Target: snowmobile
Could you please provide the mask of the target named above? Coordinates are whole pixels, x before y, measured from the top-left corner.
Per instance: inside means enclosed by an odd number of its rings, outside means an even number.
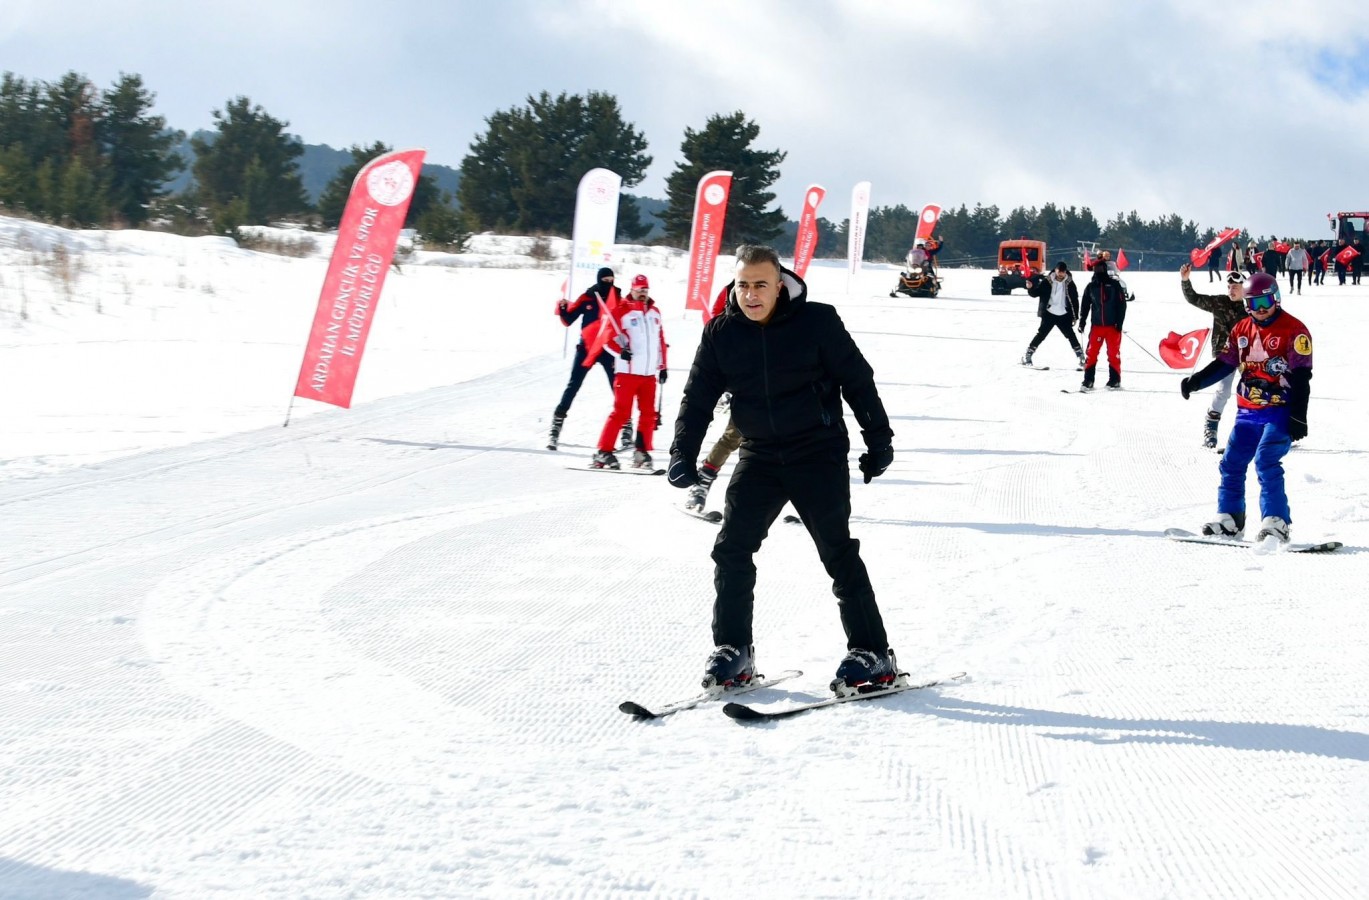
[[[890,292],[890,297],[897,297],[900,293],[912,297],[936,297],[941,289],[941,280],[928,265],[923,267],[900,273],[898,284],[894,290]]]

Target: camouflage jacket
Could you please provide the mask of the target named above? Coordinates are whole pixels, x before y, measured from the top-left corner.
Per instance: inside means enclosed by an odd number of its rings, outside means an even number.
[[[1232,301],[1227,294],[1211,295],[1198,293],[1188,280],[1181,280],[1181,286],[1187,303],[1213,314],[1213,325],[1210,338],[1212,353],[1215,358],[1223,350],[1235,325],[1248,315],[1244,303]]]

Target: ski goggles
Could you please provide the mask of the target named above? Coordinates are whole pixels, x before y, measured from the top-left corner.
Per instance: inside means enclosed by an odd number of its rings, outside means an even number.
[[[1275,297],[1271,294],[1261,294],[1245,298],[1245,303],[1248,310],[1252,312],[1257,312],[1272,309],[1275,305]]]
[[[1226,280],[1228,284],[1239,284],[1244,282],[1244,277],[1243,273],[1234,271],[1229,273]]]

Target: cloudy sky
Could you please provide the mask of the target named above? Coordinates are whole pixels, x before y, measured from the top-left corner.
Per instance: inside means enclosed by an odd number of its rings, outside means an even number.
[[[655,162],[636,192],[661,198],[686,128],[702,129],[709,116],[741,110],[760,126],[759,149],[788,151],[775,191],[792,218],[806,184],[818,182],[830,191],[821,213],[836,221],[847,215],[852,184],[870,179],[873,205],[974,204],[1089,206],[1101,221],[1132,209],[1147,219],[1176,212],[1205,226],[1235,225],[1259,234],[1327,235],[1326,212],[1369,208],[1369,4],[1361,0],[1318,0],[1301,8],[1273,0],[1097,0],[1084,13],[1070,0],[828,0],[456,0],[402,4],[380,0],[237,0],[229,5],[140,0],[121,2],[6,0],[0,7],[0,68],[31,80],[53,80],[74,69],[106,88],[123,72],[139,73],[171,125],[188,131],[212,125],[210,112],[237,95],[249,96],[308,143],[425,146],[431,161],[457,167],[492,112],[524,104],[531,93],[605,91],[617,97],[626,119],[646,135]]]

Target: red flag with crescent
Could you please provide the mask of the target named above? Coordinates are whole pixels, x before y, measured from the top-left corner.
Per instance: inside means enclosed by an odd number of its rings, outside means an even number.
[[[1195,364],[1210,333],[1210,329],[1204,328],[1181,335],[1172,331],[1159,343],[1159,354],[1166,364],[1175,369],[1191,368]]]

